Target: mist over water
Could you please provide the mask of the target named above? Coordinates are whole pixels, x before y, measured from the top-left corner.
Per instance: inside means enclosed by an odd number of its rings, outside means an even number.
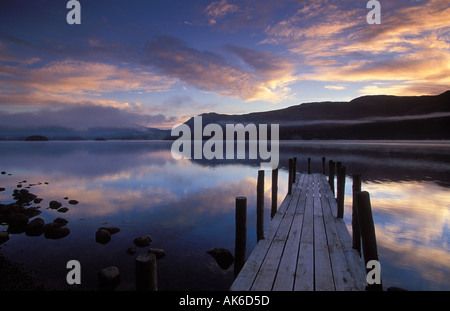
[[[223,271],[207,251],[215,247],[223,247],[234,253],[234,212],[235,196],[248,196],[247,257],[256,243],[256,179],[261,160],[175,160],[171,154],[171,141],[93,141],[65,142],[51,141],[47,142],[0,142],[0,170],[8,173],[0,175],[0,186],[6,189],[0,193],[0,203],[5,204],[15,202],[11,195],[19,183],[30,192],[44,199],[39,204],[42,218],[48,223],[61,216],[68,220],[69,235],[59,240],[50,240],[43,236],[31,237],[24,233],[10,234],[10,240],[0,246],[0,254],[12,261],[18,262],[49,289],[66,289],[72,287],[66,283],[66,263],[74,258],[81,263],[82,283],[77,289],[97,289],[97,271],[111,265],[117,266],[121,273],[121,282],[117,290],[134,290],[134,260],[137,255],[146,252],[148,248],[138,248],[135,256],[126,253],[135,237],[149,234],[152,239],[151,247],[164,249],[167,255],[158,261],[158,286],[160,290],[227,290],[233,281],[233,266]],[[351,231],[351,187],[353,174],[362,174],[362,189],[370,192],[376,231],[384,287],[397,286],[412,290],[450,290],[450,194],[450,142],[380,141],[281,141],[280,146],[279,205],[287,192],[287,167],[289,158],[297,157],[297,170],[306,173],[308,156],[312,159],[312,172],[322,172],[322,157],[326,157],[326,169],[328,174],[328,160],[339,161],[347,168],[346,196],[344,220]],[[114,226],[120,228],[120,232],[113,234],[109,243],[103,245],[95,242],[95,232],[101,226]],[[266,170],[265,195],[265,224],[270,223],[271,173]],[[70,209],[65,214],[47,208],[51,200],[57,200]],[[77,205],[67,204],[70,199],[80,201]],[[7,230],[7,226],[0,224],[0,231]]]

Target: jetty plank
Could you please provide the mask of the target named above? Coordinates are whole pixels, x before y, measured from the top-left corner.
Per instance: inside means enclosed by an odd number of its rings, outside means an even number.
[[[365,274],[362,261],[356,250],[352,248],[351,238],[343,219],[337,218],[337,206],[335,197],[325,176],[321,174],[300,174],[292,186],[291,194],[287,194],[280,207],[265,230],[265,238],[259,241],[252,252],[230,288],[233,291],[298,291],[365,290]]]

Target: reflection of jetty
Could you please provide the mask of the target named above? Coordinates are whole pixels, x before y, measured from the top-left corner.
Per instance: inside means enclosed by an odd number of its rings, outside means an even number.
[[[290,160],[289,191],[277,212],[272,209],[272,219],[263,235],[258,229],[258,243],[244,264],[245,252],[245,222],[241,222],[242,215],[246,213],[245,198],[239,196],[236,200],[236,255],[235,270],[236,278],[230,289],[236,291],[258,290],[262,291],[279,290],[287,291],[318,290],[364,290],[367,284],[366,275],[360,253],[360,230],[364,249],[364,261],[378,260],[374,229],[368,192],[360,192],[360,178],[354,176],[354,207],[352,223],[353,227],[353,242],[343,220],[343,199],[345,183],[345,167],[338,165],[337,200],[334,195],[334,162],[330,161],[330,177],[328,181],[323,174],[311,174],[309,168],[307,174],[295,175],[295,161]],[[368,286],[367,289],[381,289],[381,283]],[[277,178],[273,178],[273,186],[276,190]],[[257,211],[263,209],[257,206]],[[263,218],[258,214],[258,220]],[[325,159],[323,165],[325,172]],[[263,226],[258,224],[259,229]]]

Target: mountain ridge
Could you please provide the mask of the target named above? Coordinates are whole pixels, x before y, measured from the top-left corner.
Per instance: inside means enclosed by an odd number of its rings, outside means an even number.
[[[203,127],[210,123],[216,123],[225,128],[225,124],[280,124],[280,139],[284,140],[299,139],[309,140],[314,139],[382,139],[391,140],[396,139],[437,140],[450,139],[450,90],[438,95],[408,96],[378,95],[370,95],[358,97],[347,102],[339,101],[309,102],[274,110],[241,114],[222,114],[211,112],[201,114]],[[141,126],[126,128],[102,128],[74,129],[69,127],[53,126],[30,128],[5,128],[0,125],[0,140],[25,140],[27,136],[40,135],[47,137],[51,140],[94,140],[98,138],[110,140],[174,140],[178,137],[171,137],[171,130],[165,130]],[[184,123],[193,130],[194,116]]]

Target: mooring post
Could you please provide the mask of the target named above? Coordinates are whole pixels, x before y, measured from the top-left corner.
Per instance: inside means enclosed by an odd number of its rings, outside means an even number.
[[[258,172],[257,189],[257,241],[264,239],[264,170],[259,170]]]
[[[293,172],[293,159],[289,159],[289,166],[288,183],[288,195],[290,195],[292,191]]]
[[[296,171],[297,161],[297,157],[294,157],[293,160],[293,174],[292,183],[295,184],[296,180]]]
[[[364,191],[356,193],[358,217],[362,242],[362,246],[364,261],[367,274],[367,263],[372,260],[378,261],[378,257],[376,237],[371,205],[369,192]],[[379,283],[369,284],[367,287],[368,290],[382,290],[381,278]]]
[[[344,209],[345,189],[345,185],[346,169],[345,167],[341,165],[337,170],[337,208],[338,206],[337,213],[337,217],[339,218],[343,218],[344,213]]]
[[[311,159],[312,158],[308,157],[308,174],[311,174]]]
[[[353,174],[352,196],[352,247],[357,250],[360,256],[361,256],[361,243],[360,228],[358,218],[358,212],[356,198],[356,193],[360,192],[361,190],[361,175],[357,174]]]
[[[245,263],[246,249],[246,238],[247,234],[246,230],[247,212],[247,197],[243,196],[240,196],[235,198],[235,253],[234,274],[235,278],[238,275]]]
[[[156,257],[154,253],[148,253],[137,256],[135,262],[136,291],[157,291],[157,272]]]
[[[323,175],[326,175],[326,157],[322,157],[322,171]]]
[[[331,189],[333,193],[334,195],[335,193],[334,183],[335,169],[335,162],[333,160],[329,160],[329,179],[328,181]]]
[[[277,211],[278,197],[277,199],[278,189],[278,168],[272,170],[272,197],[271,214],[271,218],[273,218]]]

